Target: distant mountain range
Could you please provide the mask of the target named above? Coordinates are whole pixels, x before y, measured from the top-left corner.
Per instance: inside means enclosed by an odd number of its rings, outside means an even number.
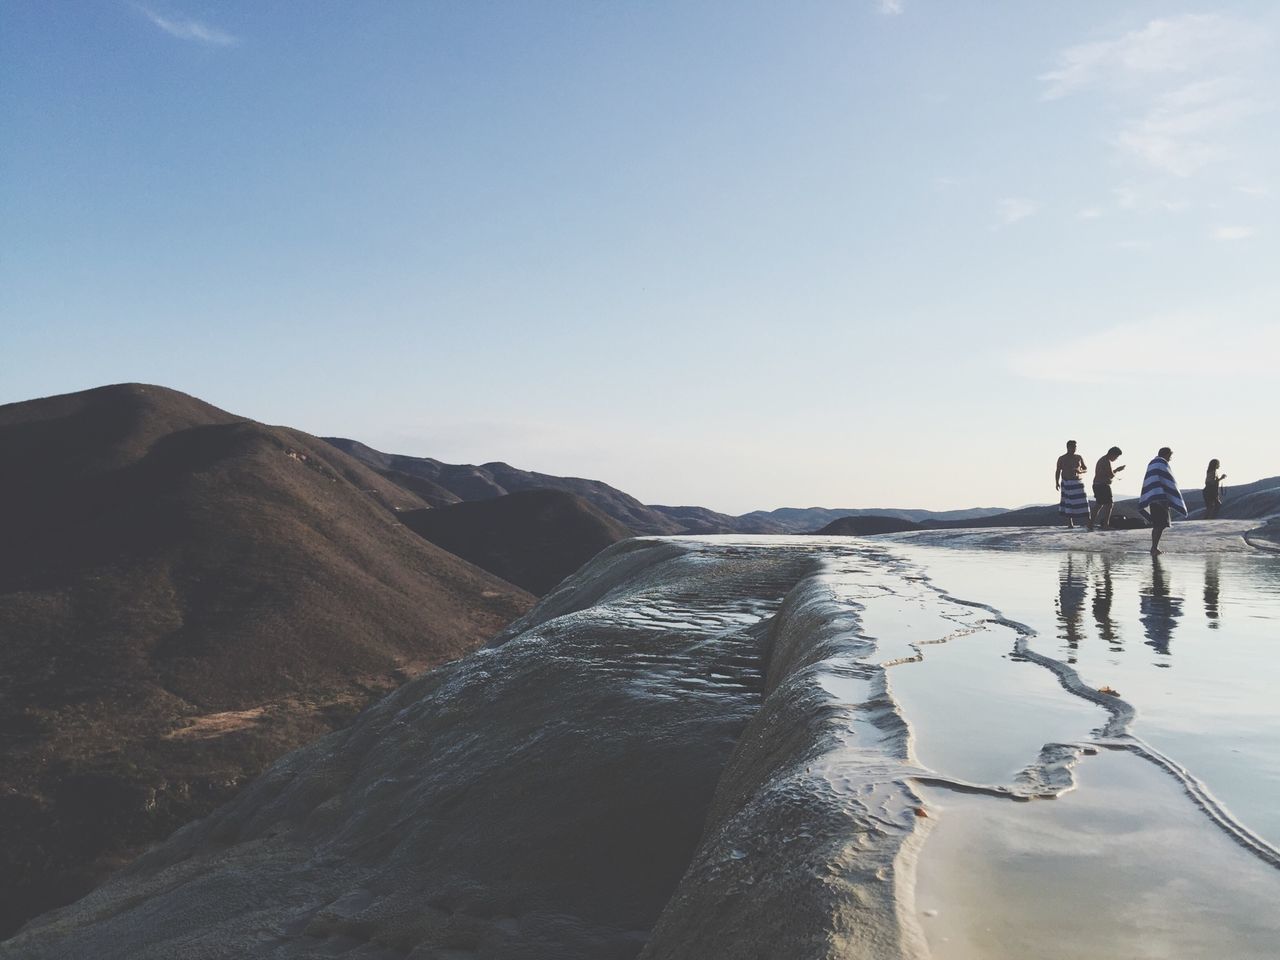
[[[432,459],[382,453],[354,440],[332,437],[325,439],[409,491],[420,493],[427,488],[438,504],[491,499],[515,492],[542,489],[558,490],[575,495],[635,533],[643,535],[770,534],[801,534],[827,532],[833,523],[844,518],[889,518],[909,524],[844,524],[834,529],[905,530],[917,525],[924,528],[979,527],[1054,524],[1061,521],[1056,504],[1035,505],[1014,509],[987,507],[942,511],[908,508],[782,508],[734,516],[697,506],[648,505],[601,481],[534,473],[498,461],[477,466],[449,464]],[[1226,489],[1223,517],[1254,518],[1280,513],[1280,476]],[[1193,516],[1204,509],[1200,490],[1189,489],[1183,491]],[[1117,501],[1117,511],[1137,514],[1136,500]]]
[[[350,438],[326,437],[327,441],[376,470],[386,478],[422,496],[425,489],[435,498],[435,505],[486,499],[524,490],[549,489],[575,494],[639,535],[706,534],[767,534],[812,533],[836,519],[853,515],[895,517],[915,521],[955,521],[988,517],[1008,511],[994,507],[944,511],[916,509],[877,509],[783,508],[734,516],[697,506],[646,505],[633,497],[601,481],[550,475],[522,470],[501,462],[470,465],[447,464],[434,459],[383,453]]]
[[[1226,519],[1258,519],[1280,514],[1280,477],[1272,477],[1232,487],[1223,487],[1223,508],[1220,515]],[[1051,525],[1063,522],[1056,504],[1025,507],[964,521],[923,522],[921,526],[925,528],[1024,526]],[[1198,489],[1183,488],[1182,492],[1192,520],[1204,515],[1203,492]],[[1138,497],[1116,500],[1114,516],[1138,517],[1139,513]]]
[[[675,534],[684,532],[684,526],[658,509],[646,506],[633,497],[600,481],[548,475],[518,469],[501,462],[472,465],[447,464],[434,459],[383,453],[354,440],[326,436],[328,442],[407,490],[417,492],[433,506],[489,499],[516,492],[532,490],[557,490],[578,496],[637,534]]]

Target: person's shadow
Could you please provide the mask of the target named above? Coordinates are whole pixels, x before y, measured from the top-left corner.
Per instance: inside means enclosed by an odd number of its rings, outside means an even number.
[[[1160,559],[1158,556],[1152,558],[1152,582],[1140,591],[1140,618],[1147,638],[1146,643],[1164,657],[1171,657],[1170,643],[1177,621],[1183,614],[1183,599],[1171,593],[1166,571]],[[1172,665],[1166,662],[1157,662],[1157,666],[1167,667]]]

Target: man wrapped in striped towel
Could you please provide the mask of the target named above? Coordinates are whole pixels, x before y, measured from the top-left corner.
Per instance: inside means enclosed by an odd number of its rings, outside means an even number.
[[[1171,510],[1186,517],[1188,513],[1185,503],[1169,465],[1172,454],[1171,448],[1163,447],[1148,465],[1139,502],[1140,509],[1152,522],[1152,541],[1151,552],[1153,556],[1162,552],[1157,548],[1163,532],[1171,523]]]
[[[1089,530],[1093,527],[1088,499],[1083,482],[1080,478],[1088,469],[1083,457],[1076,452],[1077,442],[1073,440],[1066,443],[1067,452],[1058,458],[1055,470],[1055,486],[1060,492],[1059,513],[1066,517],[1068,527],[1074,527],[1075,517],[1083,517],[1089,524]]]

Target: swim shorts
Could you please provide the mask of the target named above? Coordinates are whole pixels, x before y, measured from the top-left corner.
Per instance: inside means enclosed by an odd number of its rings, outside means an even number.
[[[1158,528],[1166,528],[1170,526],[1170,514],[1168,505],[1163,502],[1154,502],[1149,505],[1148,509],[1151,516],[1153,527]]]

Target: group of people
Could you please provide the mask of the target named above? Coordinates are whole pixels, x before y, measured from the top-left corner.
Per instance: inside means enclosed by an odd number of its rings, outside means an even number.
[[[1089,470],[1084,458],[1077,451],[1077,442],[1067,441],[1066,452],[1057,459],[1054,475],[1055,488],[1060,492],[1059,512],[1066,517],[1068,527],[1074,527],[1076,518],[1085,519],[1089,530],[1110,528],[1114,506],[1112,482],[1126,467],[1115,464],[1122,454],[1120,447],[1112,446],[1097,463],[1092,484],[1094,502],[1092,508],[1082,479]],[[1152,555],[1161,553],[1158,547],[1163,532],[1170,524],[1172,511],[1185,517],[1189,513],[1169,465],[1173,453],[1171,448],[1162,447],[1148,465],[1138,506],[1152,524]],[[1203,493],[1207,519],[1216,518],[1221,507],[1221,482],[1227,475],[1218,473],[1221,461],[1213,458],[1208,465]]]

